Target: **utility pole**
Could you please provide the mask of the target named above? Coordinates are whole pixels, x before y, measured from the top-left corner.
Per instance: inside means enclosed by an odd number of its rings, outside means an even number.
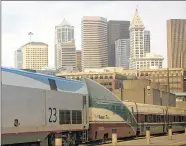
[[[167,77],[168,85],[168,90],[169,96],[168,103],[169,101],[168,106],[170,106],[170,90],[169,77],[169,68],[167,68],[167,75],[168,79]]]
[[[30,46],[31,44],[31,35],[33,35],[32,31],[31,33],[30,31],[28,34],[30,37]]]

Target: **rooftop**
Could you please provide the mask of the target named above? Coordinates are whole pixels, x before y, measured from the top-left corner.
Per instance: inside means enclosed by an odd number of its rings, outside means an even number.
[[[153,53],[146,53],[144,58],[162,58],[163,60],[163,57],[161,55]]]
[[[144,26],[144,25],[142,21],[140,16],[139,15],[137,7],[132,21],[131,24],[132,27],[136,27],[136,26],[140,27]]]
[[[69,22],[68,22],[65,18],[60,25],[61,26],[71,26]]]
[[[34,45],[47,45],[48,47],[48,44],[41,42],[29,42],[24,45],[23,46],[23,47],[27,45],[31,45],[29,44]]]

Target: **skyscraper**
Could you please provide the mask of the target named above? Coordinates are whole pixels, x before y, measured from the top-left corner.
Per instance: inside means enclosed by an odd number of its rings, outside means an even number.
[[[144,49],[145,53],[150,53],[150,41],[151,43],[150,38],[150,31],[146,30],[144,32]]]
[[[72,26],[64,19],[60,25],[55,27],[55,63],[56,69],[59,69],[64,67],[68,67],[75,68],[76,66],[76,59],[75,52],[76,48],[75,48],[74,31],[74,27]]]
[[[136,69],[138,63],[139,65],[140,63],[140,58],[144,57],[145,52],[144,51],[144,28],[145,28],[143,23],[140,17],[137,9],[136,9],[133,19],[130,25],[130,59],[131,57],[130,64],[130,68],[132,69]]]
[[[64,68],[68,69],[66,68],[71,68],[75,69],[76,67],[76,52],[75,54],[76,49],[74,39],[73,41],[63,42],[64,43],[59,43],[56,45],[57,51],[57,68],[55,69],[60,69]]]
[[[168,67],[171,68],[182,68],[186,69],[186,19],[171,19],[167,21],[167,51]]]
[[[130,49],[130,40],[128,39],[119,39],[115,41],[115,59],[116,67],[122,67],[126,69],[129,69],[129,65]]]
[[[145,28],[143,23],[140,17],[137,8],[136,10],[133,19],[130,26],[130,59],[129,68],[131,69],[135,69],[158,68],[162,68],[162,64],[163,58],[161,55],[149,53],[146,53],[144,48],[144,28]]]
[[[82,54],[81,50],[76,50],[76,66],[79,71],[82,71]]]
[[[22,53],[22,47],[20,48],[15,51],[14,58],[15,68],[18,69],[22,69],[22,60],[23,62]]]
[[[119,21],[112,20],[108,21],[108,66],[110,67],[114,67],[116,65],[115,62],[115,41],[118,39],[128,39],[130,38],[129,31],[130,21]]]
[[[102,17],[94,16],[84,16],[81,23],[82,27],[82,66],[83,70],[87,68],[98,68],[107,67],[108,65],[107,46],[108,46],[107,39],[107,19]]]

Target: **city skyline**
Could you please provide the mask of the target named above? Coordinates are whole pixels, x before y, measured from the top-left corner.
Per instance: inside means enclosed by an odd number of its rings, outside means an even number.
[[[185,2],[2,2],[2,55],[2,65],[4,66],[13,67],[14,63],[14,51],[19,48],[23,44],[29,42],[28,32],[33,32],[32,41],[41,41],[49,45],[49,66],[54,66],[54,33],[55,25],[60,23],[64,18],[72,24],[75,28],[75,32],[76,48],[79,49],[81,48],[81,20],[83,16],[99,16],[107,18],[107,20],[131,21],[133,16],[134,11],[137,4],[139,7],[139,13],[142,18],[144,23],[147,30],[150,30],[151,34],[151,49],[153,53],[161,54],[165,58],[163,67],[167,65],[167,50],[166,21],[169,19],[185,19],[186,15],[184,7]],[[70,7],[75,11],[78,13],[71,12],[67,9]],[[48,10],[50,8],[55,9],[49,13]],[[66,10],[65,14],[61,12],[61,9]],[[123,5],[123,10],[119,9]],[[43,9],[40,9],[42,4]],[[172,12],[173,7],[175,12]],[[91,5],[91,8],[87,7]],[[81,10],[82,7],[85,10]],[[10,8],[13,11],[9,11]],[[116,8],[118,11],[114,11]],[[166,8],[166,14],[164,13]],[[24,11],[24,14],[21,12]],[[18,9],[21,7],[22,9]],[[179,10],[177,11],[175,9]]]

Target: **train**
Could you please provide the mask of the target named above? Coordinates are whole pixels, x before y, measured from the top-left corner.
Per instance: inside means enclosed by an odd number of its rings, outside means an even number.
[[[138,103],[121,101],[109,90],[100,84],[88,78],[84,78],[81,80],[74,80],[47,75],[9,68],[2,68],[2,116],[1,141],[2,145],[13,146],[17,145],[22,146],[53,146],[55,142],[55,138],[58,137],[62,138],[63,146],[77,145],[81,143],[93,142],[97,141],[104,142],[111,138],[113,130],[117,131],[118,138],[138,136],[144,136],[146,127],[150,128],[152,134],[168,133],[168,127],[172,126],[173,132],[184,131],[186,123],[186,110],[174,107],[170,107],[155,105],[142,104]]]

